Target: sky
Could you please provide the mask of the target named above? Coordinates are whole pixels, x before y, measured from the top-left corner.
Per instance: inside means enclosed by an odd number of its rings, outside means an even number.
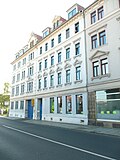
[[[67,13],[66,11],[76,3],[86,8],[88,6],[96,0],[43,0],[1,0],[0,3],[0,93],[3,93],[4,83],[7,82],[11,83],[12,79],[12,67],[11,63],[15,58],[15,54],[27,44],[30,37],[31,32],[33,32],[37,34],[42,36],[42,32],[45,28],[50,27],[52,27],[52,19],[53,21],[55,15],[61,16],[66,19],[67,19]]]

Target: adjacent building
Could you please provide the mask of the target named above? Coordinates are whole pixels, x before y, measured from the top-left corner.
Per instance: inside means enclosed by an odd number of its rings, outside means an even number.
[[[105,125],[108,124],[115,126],[120,125],[120,71],[119,73],[120,64],[120,0],[96,0],[95,2],[86,8],[84,8],[78,4],[73,5],[71,8],[67,10],[68,18],[67,20],[59,16],[55,16],[52,22],[53,26],[52,27],[48,27],[42,31],[42,36],[32,33],[27,45],[20,50],[16,55],[15,59],[12,63],[13,67],[13,74],[11,98],[11,102],[9,116],[14,117],[37,119],[51,121],[73,123],[86,125],[91,124]]]

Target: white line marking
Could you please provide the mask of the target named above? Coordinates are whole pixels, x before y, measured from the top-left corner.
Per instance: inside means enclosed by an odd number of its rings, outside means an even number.
[[[118,160],[113,158],[112,158],[98,154],[93,152],[89,151],[79,148],[72,146],[59,142],[46,138],[33,134],[25,131],[21,130],[11,127],[4,125],[3,126],[3,127],[16,131],[30,136],[44,140],[52,143],[67,147],[75,150],[80,151],[85,153],[90,154],[94,156],[100,157],[108,160]]]

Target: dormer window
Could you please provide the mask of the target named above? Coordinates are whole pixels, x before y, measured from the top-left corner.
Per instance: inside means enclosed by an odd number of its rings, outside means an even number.
[[[47,31],[43,33],[43,37],[45,37],[50,33]]]
[[[71,18],[79,12],[82,12],[84,8],[85,7],[83,7],[76,3],[77,4],[75,4],[70,8],[67,10],[68,15],[68,19],[70,19]]]
[[[73,9],[73,10],[68,13],[68,19],[69,19],[75,15],[76,13],[76,8]]]
[[[51,29],[52,28],[48,27],[42,31],[43,34],[43,38],[49,35],[51,30]]]
[[[34,45],[34,40],[30,42],[30,47],[31,49]]]

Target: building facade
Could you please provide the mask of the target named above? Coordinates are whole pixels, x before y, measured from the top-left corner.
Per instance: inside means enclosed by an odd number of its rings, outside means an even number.
[[[43,37],[32,33],[27,45],[18,52],[15,59],[12,63],[13,67],[13,74],[11,98],[11,102],[9,116],[14,117],[37,119],[51,121],[73,123],[86,125],[91,124],[105,125],[108,124],[115,126],[120,125],[120,74],[119,70],[120,66],[120,30],[119,32],[120,24],[120,0],[97,0],[85,9],[81,6],[77,4],[73,5],[68,11],[67,9],[68,19],[66,20],[60,16],[55,16],[52,22],[53,24],[52,28],[48,27],[42,31]]]
[[[12,63],[14,71],[13,72],[13,78],[12,91],[10,112],[9,115],[12,116],[25,118],[26,117],[36,119],[40,119],[44,120],[53,121],[73,123],[84,124],[88,124],[87,96],[86,83],[86,68],[85,61],[84,30],[83,7],[77,4],[76,4],[67,10],[68,16],[68,21],[59,16],[55,16],[53,23],[53,28],[48,27],[43,30],[43,38],[37,36],[33,33],[31,37],[27,46],[28,47],[27,51],[18,56]]]
[[[120,73],[118,68],[120,68],[120,1],[118,0],[98,0],[90,6],[85,10],[86,32],[86,45],[87,51],[88,85],[88,89],[89,103],[88,107],[89,117],[89,123],[92,124],[102,125],[102,126],[106,125],[113,126],[117,126],[116,127],[120,125]]]

